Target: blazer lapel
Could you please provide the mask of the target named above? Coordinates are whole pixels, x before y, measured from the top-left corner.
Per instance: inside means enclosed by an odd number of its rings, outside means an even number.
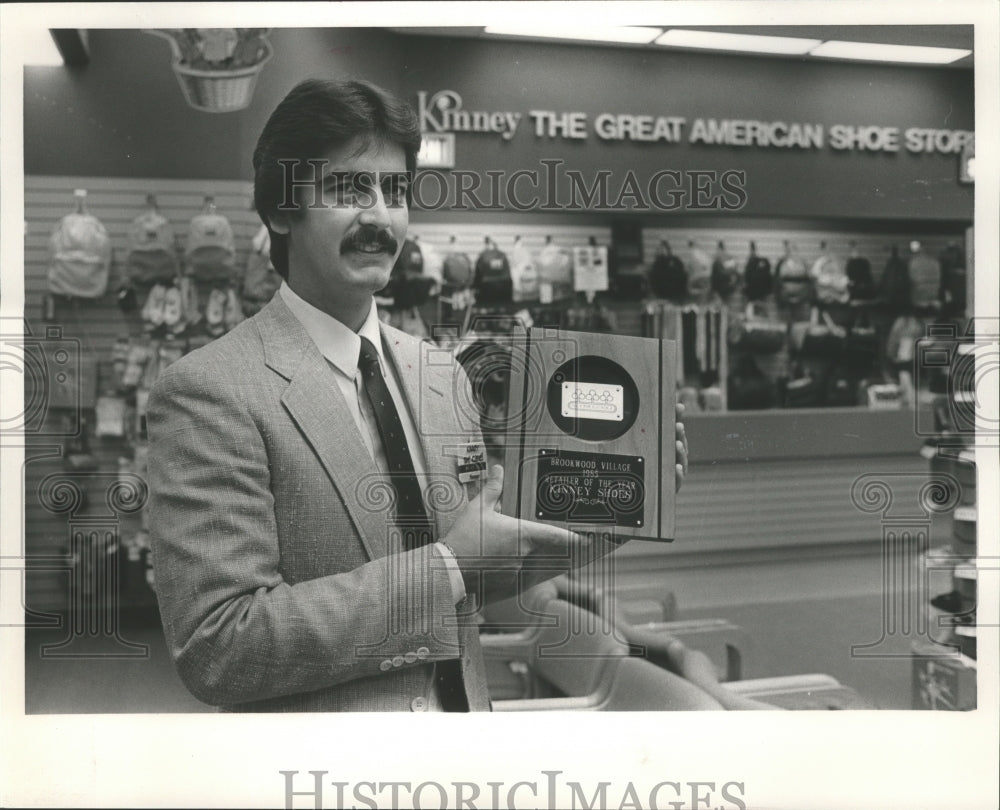
[[[281,401],[312,447],[343,501],[370,558],[385,557],[388,551],[386,513],[381,507],[385,503],[378,483],[382,478],[359,434],[336,381],[335,374],[300,324],[281,299],[277,294],[260,314],[258,324],[264,344],[265,360],[268,366],[290,381]]]

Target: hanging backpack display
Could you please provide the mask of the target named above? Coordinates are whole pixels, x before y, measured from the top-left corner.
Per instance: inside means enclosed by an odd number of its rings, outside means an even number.
[[[465,289],[471,285],[473,278],[471,262],[466,254],[453,250],[445,255],[442,268],[443,283],[453,289]],[[454,236],[451,243],[454,244]]]
[[[409,309],[421,305],[427,301],[433,281],[423,275],[423,255],[420,248],[414,240],[406,239],[392,269],[389,284],[375,295],[393,299],[392,309],[396,311]]]
[[[814,262],[810,272],[816,299],[819,303],[828,304],[846,303],[849,299],[849,281],[843,264],[838,257],[831,252],[826,252]],[[826,247],[825,242],[820,249],[825,251]]]
[[[715,255],[712,262],[711,281],[711,288],[723,301],[727,301],[739,288],[741,280],[737,262],[725,249],[724,244],[720,241]]]
[[[776,277],[777,297],[780,302],[788,306],[798,305],[810,301],[812,296],[811,281],[804,262],[794,253],[790,244],[786,242],[785,253],[778,262],[776,268]]]
[[[538,281],[538,272],[530,251],[520,237],[516,237],[511,257],[511,272],[513,284],[513,301],[537,301],[539,296]]]
[[[179,264],[175,249],[175,236],[169,221],[157,210],[154,199],[150,197],[146,199],[150,206],[135,218],[130,225],[128,237],[128,249],[125,261],[125,275],[131,282],[142,285],[169,282],[179,274]]]
[[[763,300],[772,293],[773,287],[772,267],[770,261],[765,257],[757,255],[755,243],[750,242],[750,255],[747,261],[744,272],[744,287],[747,298],[752,301]]]
[[[866,257],[858,256],[855,250],[847,261],[846,270],[848,281],[849,296],[853,300],[869,300],[875,297],[875,286],[870,262]]]
[[[539,253],[537,265],[541,299],[545,296],[543,285],[546,285],[552,300],[559,300],[571,296],[573,289],[573,276],[572,261],[569,253],[549,240]]]
[[[929,255],[920,247],[919,243],[915,243],[917,250],[911,254],[908,265],[908,271],[910,282],[910,299],[913,306],[923,309],[936,309],[940,307],[941,282],[941,264],[937,259]]]
[[[476,261],[474,283],[477,301],[484,304],[499,304],[508,303],[512,300],[513,292],[513,282],[508,258],[491,240],[487,239],[486,245]]]
[[[681,259],[673,253],[668,242],[662,240],[658,253],[654,259],[649,272],[649,284],[654,295],[676,302],[683,302],[688,296],[688,273]]]
[[[688,290],[691,298],[697,303],[707,303],[711,297],[712,287],[712,259],[707,253],[690,243],[690,260],[688,264]]]
[[[907,310],[911,304],[911,289],[908,265],[899,255],[898,248],[894,245],[882,275],[882,297],[890,312],[901,312]]]
[[[86,191],[77,190],[77,210],[65,216],[57,223],[50,237],[50,261],[48,273],[48,290],[55,294],[72,297],[92,299],[103,296],[107,288],[111,256],[111,243],[105,227],[95,216],[86,211],[84,203]]]
[[[255,314],[271,299],[281,284],[282,279],[273,266],[270,257],[270,237],[266,226],[262,225],[252,240],[243,281],[242,294],[242,306],[244,313],[248,316]]]
[[[185,257],[186,261],[185,274],[200,282],[229,282],[234,279],[235,245],[232,228],[227,218],[217,211],[212,198],[207,197],[204,210],[193,217],[190,224]]]

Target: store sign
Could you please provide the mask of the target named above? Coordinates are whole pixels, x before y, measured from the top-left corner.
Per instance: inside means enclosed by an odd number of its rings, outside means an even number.
[[[443,90],[431,95],[424,91],[418,91],[419,120],[424,133],[477,133],[500,136],[505,142],[513,139],[523,123],[536,139],[585,140],[593,136],[602,141],[625,141],[674,144],[684,142],[709,146],[803,149],[895,153],[901,151],[913,153],[961,154],[974,138],[972,131],[919,127],[904,128],[866,124],[823,124],[806,122],[703,118],[689,119],[683,116],[601,112],[592,119],[585,112],[544,110],[512,111],[471,110],[465,108],[462,97],[454,90]]]

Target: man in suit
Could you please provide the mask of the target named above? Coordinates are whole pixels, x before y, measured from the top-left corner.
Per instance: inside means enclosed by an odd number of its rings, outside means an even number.
[[[559,527],[518,520],[497,513],[503,470],[494,466],[484,481],[469,482],[456,475],[464,448],[481,441],[475,422],[456,410],[455,402],[471,402],[460,367],[420,341],[378,322],[372,294],[385,286],[408,229],[408,188],[420,143],[419,123],[409,107],[365,82],[305,81],[290,92],[266,123],[254,154],[255,205],[270,234],[272,262],[285,281],[269,305],[226,335],[173,364],[159,377],[149,397],[151,527],[157,594],[169,649],[184,683],[198,699],[233,711],[484,710],[490,709],[475,617],[477,606],[512,594],[533,559],[563,559],[568,569],[609,551]],[[550,570],[534,572],[537,579],[558,573]]]

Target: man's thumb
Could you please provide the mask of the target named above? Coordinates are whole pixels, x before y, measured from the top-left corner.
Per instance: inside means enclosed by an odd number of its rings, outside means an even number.
[[[493,508],[499,500],[503,489],[503,479],[504,471],[502,465],[494,464],[489,469],[487,480],[483,486],[481,493],[485,506],[489,508]]]

